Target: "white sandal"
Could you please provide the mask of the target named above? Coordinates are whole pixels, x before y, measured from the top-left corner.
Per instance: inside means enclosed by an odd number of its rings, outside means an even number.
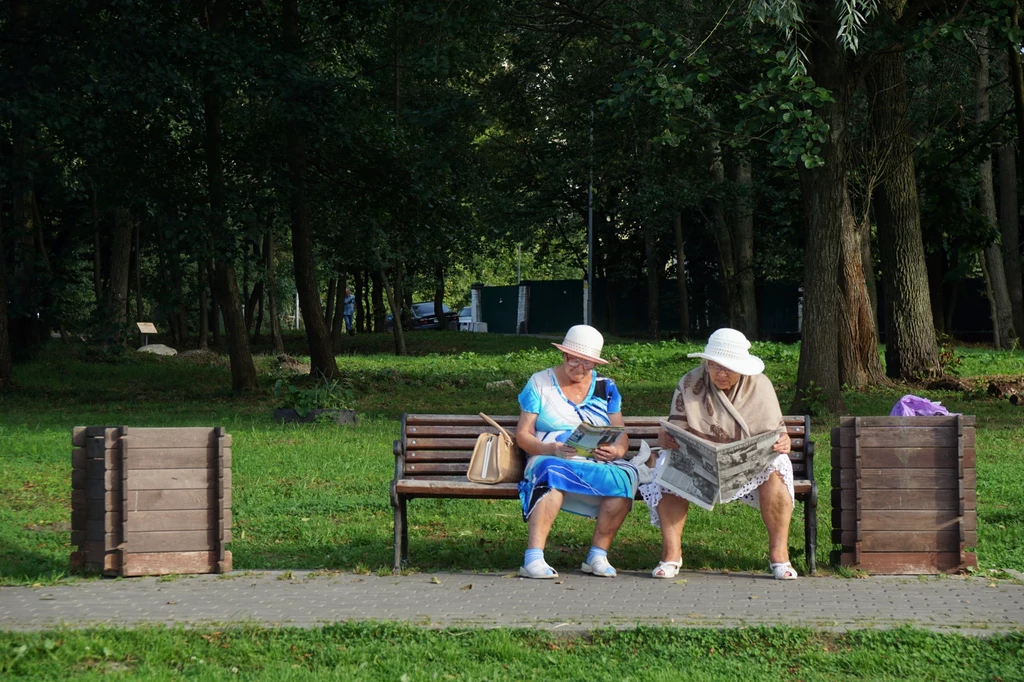
[[[770,563],[770,568],[776,580],[795,580],[798,578],[798,574],[789,561],[776,563]]]
[[[682,564],[682,560],[676,560],[674,561],[660,561],[659,563],[652,572],[652,578],[659,579],[670,579],[676,577],[678,574]]]
[[[539,579],[555,579],[559,577],[557,572],[542,559],[538,559],[533,561],[529,564],[520,568],[518,572],[519,576],[524,578]]]

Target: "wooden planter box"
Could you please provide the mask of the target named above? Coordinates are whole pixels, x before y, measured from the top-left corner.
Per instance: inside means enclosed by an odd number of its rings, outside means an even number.
[[[975,419],[972,415],[937,417],[841,417],[839,427],[832,430],[832,501],[833,543],[843,546],[840,552],[833,554],[833,562],[877,574],[913,574],[954,573],[977,565],[976,554],[964,550],[977,544],[975,453]]]
[[[221,428],[132,428],[123,427],[77,427],[73,430],[72,471],[72,539],[71,570],[115,576],[162,575],[172,573],[223,573],[231,570],[231,553],[224,548],[231,540],[231,437]]]

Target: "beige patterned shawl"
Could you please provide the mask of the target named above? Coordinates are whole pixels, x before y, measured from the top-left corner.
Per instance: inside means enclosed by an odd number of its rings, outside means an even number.
[[[718,443],[731,442],[767,431],[781,429],[783,416],[772,383],[765,375],[742,376],[727,394],[714,385],[707,370],[707,360],[682,377],[675,391],[670,409],[669,420],[680,425],[701,438]]]

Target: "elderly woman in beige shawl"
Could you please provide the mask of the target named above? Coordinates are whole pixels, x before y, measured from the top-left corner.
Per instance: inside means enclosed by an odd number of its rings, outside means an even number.
[[[780,434],[773,448],[779,455],[763,470],[748,482],[727,502],[739,499],[759,510],[768,532],[770,568],[777,580],[793,580],[798,576],[788,557],[788,533],[794,503],[793,470],[788,455],[791,444],[783,425],[781,408],[770,380],[762,374],[765,363],[749,353],[750,343],[741,332],[731,329],[719,329],[710,337],[704,352],[689,354],[705,361],[681,378],[672,399],[669,420],[699,437],[718,443],[730,442],[773,430]],[[651,512],[651,522],[662,531],[662,559],[652,573],[653,578],[674,578],[682,565],[681,535],[687,516],[689,501],[677,496],[655,482],[640,487],[641,492]],[[672,437],[662,430],[658,443],[666,450],[678,447]],[[663,454],[657,464],[662,467],[666,458]]]

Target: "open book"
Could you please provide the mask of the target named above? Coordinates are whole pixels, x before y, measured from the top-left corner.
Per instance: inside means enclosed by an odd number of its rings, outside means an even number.
[[[581,456],[588,457],[593,456],[593,450],[604,445],[613,444],[626,429],[620,426],[596,426],[585,423],[580,423],[566,441],[566,445],[574,447]]]
[[[777,431],[765,432],[740,441],[729,443],[714,443],[701,438],[667,421],[660,421],[661,426],[677,441],[678,448],[668,452],[668,459],[655,481],[680,496],[708,510],[712,509],[715,503],[728,500],[779,455],[771,449],[778,437]]]

